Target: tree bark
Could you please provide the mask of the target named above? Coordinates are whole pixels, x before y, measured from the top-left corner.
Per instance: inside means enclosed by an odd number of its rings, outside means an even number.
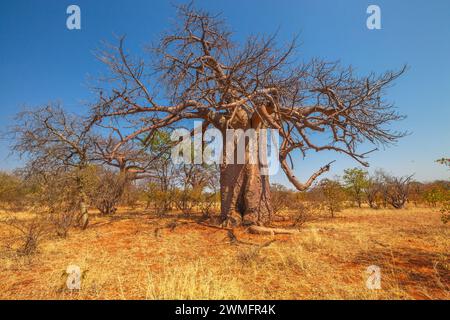
[[[234,155],[234,163],[228,164],[225,160],[220,169],[221,216],[224,225],[228,227],[256,225],[266,225],[271,219],[273,210],[271,205],[269,175],[261,175],[261,160],[258,140],[261,127],[261,119],[257,113],[250,117],[243,108],[237,108],[235,115],[231,117],[230,122],[232,128],[245,130],[254,129],[256,134],[256,143],[250,151],[250,141],[245,138],[244,142],[245,146],[245,163],[241,164],[236,160],[238,159],[236,151]],[[226,142],[227,135],[225,129],[223,134],[224,158],[226,160]],[[256,161],[250,162],[250,153],[256,153]],[[237,149],[234,139],[233,141],[235,152]]]
[[[89,223],[89,219],[87,202],[83,196],[82,197],[80,203],[80,225],[81,229],[85,230],[87,227]]]
[[[80,174],[77,177],[77,183],[78,187],[79,197],[80,214],[78,220],[79,225],[83,230],[86,229],[89,223],[88,205],[88,201],[85,189],[83,178]]]
[[[272,214],[272,209],[270,201],[270,186],[268,176],[260,175],[259,165],[255,164],[223,164],[220,171],[221,207],[221,215],[225,225],[229,227],[244,225],[264,225],[270,221]]]

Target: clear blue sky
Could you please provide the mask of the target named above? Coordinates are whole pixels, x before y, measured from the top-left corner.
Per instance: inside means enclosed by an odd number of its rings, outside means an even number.
[[[302,59],[317,57],[341,61],[344,65],[351,64],[362,73],[398,68],[407,63],[411,69],[388,91],[388,98],[395,103],[400,113],[406,114],[409,118],[394,126],[398,129],[412,131],[411,135],[400,140],[397,145],[375,153],[369,158],[371,169],[382,168],[399,175],[415,173],[418,180],[449,179],[449,172],[433,160],[450,154],[450,0],[423,1],[339,0],[334,1],[294,0],[205,0],[196,2],[196,6],[223,14],[238,40],[255,33],[271,33],[278,30],[280,43],[300,32],[302,44],[299,53]],[[11,124],[13,116],[23,105],[37,106],[52,101],[60,101],[73,110],[82,111],[84,101],[91,99],[87,84],[90,75],[96,77],[103,69],[92,53],[103,40],[113,41],[115,35],[127,34],[127,47],[138,54],[144,44],[157,38],[160,33],[168,28],[175,13],[172,3],[183,3],[183,1],[162,1],[134,0],[123,1],[89,0],[63,0],[31,1],[18,0],[0,2],[0,126],[2,130]],[[338,159],[329,175],[340,175],[344,168],[358,166],[356,162],[342,156],[326,153],[310,155],[306,160],[299,159],[295,171],[303,178],[329,160]],[[82,30],[66,30],[66,7],[74,3],[81,6]],[[369,4],[379,4],[382,15],[382,30],[367,30],[366,25],[366,9]],[[0,141],[0,169],[11,169],[21,164],[13,157],[8,157],[7,141]],[[280,175],[276,180],[286,182]]]

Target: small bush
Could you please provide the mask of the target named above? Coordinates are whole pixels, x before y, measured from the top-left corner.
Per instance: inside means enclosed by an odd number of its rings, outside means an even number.
[[[28,208],[30,212],[40,212],[42,218],[49,227],[49,231],[54,232],[61,237],[66,237],[70,228],[75,225],[79,217],[80,207],[80,199],[78,196],[78,188],[71,175],[61,173],[47,176],[37,183],[38,187],[30,197],[32,201],[33,205]]]
[[[105,169],[98,168],[93,184],[88,191],[88,195],[92,205],[98,209],[102,215],[112,215],[117,211],[117,207],[121,199],[130,180],[128,175],[124,173],[120,173]]]
[[[386,176],[385,178],[387,201],[390,205],[396,209],[400,209],[404,207],[405,204],[408,199],[410,188],[411,180],[412,176],[398,177]]]
[[[445,200],[446,195],[446,191],[443,187],[439,186],[433,186],[433,187],[427,190],[423,193],[423,198],[428,205],[432,207],[437,207],[438,204],[444,202]]]
[[[303,225],[308,222],[312,221],[316,219],[316,215],[318,208],[317,204],[313,203],[308,203],[304,202],[306,203],[298,203],[294,212],[295,212],[293,216],[293,227],[298,227]]]
[[[17,175],[0,171],[0,208],[5,209],[16,211],[22,210],[26,205],[27,196],[30,191],[30,186],[27,187],[23,180]]]
[[[214,212],[220,199],[220,195],[217,193],[204,193],[201,195],[201,199],[198,205],[198,207],[200,211],[204,217],[210,217]]]
[[[28,256],[32,255],[36,253],[43,237],[48,233],[48,222],[42,216],[36,215],[32,219],[20,220],[14,217],[9,218],[3,221],[2,222],[17,231],[17,236],[12,239],[16,246],[16,250],[19,255]]]
[[[174,199],[173,194],[170,190],[163,190],[155,183],[149,183],[146,188],[144,192],[146,197],[147,203],[147,208],[153,207],[158,215],[163,215],[172,209],[172,204]]]
[[[75,224],[77,218],[78,212],[73,210],[65,210],[57,212],[49,213],[47,218],[53,227],[55,232],[59,237],[63,238],[67,237],[69,229]]]
[[[283,210],[287,209],[292,199],[292,192],[282,185],[278,184],[272,184],[270,188],[271,194],[271,201],[272,209],[274,214],[278,214],[282,212]]]
[[[441,219],[444,224],[448,223],[450,220],[450,201],[446,201],[444,204],[443,208],[441,210],[442,216],[441,214]]]
[[[332,218],[335,216],[335,213],[340,212],[343,208],[343,203],[345,199],[345,192],[343,188],[339,182],[334,180],[327,179],[323,179],[318,186],[321,196],[322,204],[324,208],[328,211]]]
[[[183,212],[183,214],[189,214],[193,212],[195,207],[201,203],[202,199],[202,195],[201,190],[197,189],[187,188],[183,190],[177,189],[173,191],[173,199],[177,208]]]

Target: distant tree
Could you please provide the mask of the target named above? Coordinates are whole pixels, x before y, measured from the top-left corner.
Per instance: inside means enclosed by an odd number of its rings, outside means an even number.
[[[368,177],[366,185],[364,189],[363,189],[368,203],[371,208],[376,209],[378,208],[378,199],[382,190],[382,182],[377,179],[374,177]]]
[[[218,204],[220,204],[220,196],[218,192],[202,192],[200,201],[198,205],[199,209],[202,214],[204,218],[210,218],[212,213],[216,210]]]
[[[436,160],[436,162],[446,166],[450,168],[450,158],[443,158]]]
[[[154,207],[160,215],[171,209],[172,204],[174,201],[173,194],[177,181],[177,172],[176,167],[171,160],[170,149],[173,145],[173,143],[170,139],[169,131],[161,130],[154,133],[147,143],[146,150],[147,154],[153,159],[148,170],[151,174],[147,175],[145,179],[146,183],[145,193],[147,196],[147,207],[149,207],[152,202]]]
[[[444,186],[441,185],[436,183],[431,184],[427,186],[427,187],[423,193],[422,196],[424,200],[429,206],[433,207],[437,207],[437,205],[444,202],[445,200],[446,195],[447,191]]]
[[[416,207],[421,203],[423,202],[424,195],[425,189],[426,188],[425,184],[417,181],[412,181],[410,184],[409,201],[413,203]]]
[[[383,206],[383,208],[387,208],[388,206],[388,190],[386,181],[386,177],[389,177],[389,175],[385,170],[381,169],[376,169],[373,175],[373,179],[378,182],[379,186],[379,189],[378,206]]]
[[[367,187],[369,183],[368,179],[368,175],[367,171],[359,168],[348,169],[344,170],[343,180],[346,187],[350,195],[354,201],[361,208],[364,197],[364,191]]]
[[[214,198],[213,194],[217,193],[218,189],[218,183],[219,169],[217,165],[213,164],[209,165],[204,163],[202,164],[180,164],[175,168],[177,175],[176,180],[177,188],[175,191],[175,196],[177,207],[184,212],[188,213],[201,204],[203,208],[207,208],[208,206],[213,205],[212,201]],[[206,193],[211,193],[210,197],[206,197]]]
[[[450,190],[447,188],[444,198],[443,205],[441,211],[442,214],[441,219],[444,224],[446,224],[449,220],[450,222]],[[448,158],[444,158],[437,160],[437,162],[442,164],[446,166],[450,169],[450,159]]]
[[[127,207],[131,209],[135,209],[140,203],[145,202],[145,196],[143,192],[145,183],[144,180],[134,180],[126,183],[124,191],[120,199],[120,204]]]
[[[403,208],[408,199],[409,194],[412,175],[410,176],[399,177],[389,176],[385,176],[386,191],[387,195],[387,199],[388,203],[394,207],[394,208],[399,209]]]
[[[318,188],[322,194],[323,200],[325,207],[332,217],[334,217],[336,212],[342,211],[343,203],[345,199],[345,192],[342,186],[339,181],[328,179],[324,179],[319,182]]]
[[[25,205],[28,190],[20,176],[17,174],[0,171],[0,207],[6,207],[9,209],[19,209]]]
[[[169,189],[165,190],[163,185],[157,182],[149,181],[144,188],[144,192],[146,197],[147,203],[147,209],[151,208],[155,210],[158,215],[163,215],[170,210],[175,199],[173,195],[174,190],[171,186]]]

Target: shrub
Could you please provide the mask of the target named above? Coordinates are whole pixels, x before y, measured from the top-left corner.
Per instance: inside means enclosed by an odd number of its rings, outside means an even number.
[[[368,186],[368,174],[365,170],[358,168],[354,168],[352,169],[348,169],[344,170],[343,179],[348,192],[351,196],[354,201],[361,208],[365,188]]]
[[[393,207],[397,209],[403,208],[408,198],[409,193],[410,189],[410,185],[412,176],[398,177],[386,176],[385,178],[387,202]]]
[[[220,201],[220,195],[217,193],[202,193],[200,203],[199,201],[198,207],[200,211],[204,217],[209,217],[213,214],[215,209]]]
[[[446,201],[444,204],[442,209],[441,210],[442,216],[441,214],[441,219],[444,224],[446,224],[449,220],[450,222],[450,201]]]
[[[176,188],[173,192],[173,197],[176,207],[180,210],[185,214],[192,213],[194,208],[200,203],[202,199],[202,194],[200,189],[194,188],[186,188],[182,190]]]
[[[97,208],[102,215],[112,215],[117,211],[117,207],[124,193],[127,184],[129,184],[130,178],[126,173],[121,173],[106,169],[98,168],[94,177],[94,181],[92,185],[88,190],[88,194],[91,204]]]
[[[343,207],[343,202],[345,199],[345,192],[343,188],[339,182],[334,180],[324,179],[319,183],[318,188],[321,192],[322,198],[322,203],[325,209],[330,213],[331,217],[334,217],[335,213],[341,211]]]
[[[313,202],[311,203],[302,203],[298,202],[295,209],[293,217],[293,227],[298,227],[303,225],[306,223],[311,221],[315,219],[317,208],[318,210],[317,204]]]
[[[31,219],[26,219],[20,220],[15,217],[8,218],[1,222],[11,227],[18,232],[17,237],[14,237],[13,241],[17,243],[17,253],[20,255],[27,256],[35,254],[37,251],[40,243],[44,236],[48,231],[48,223],[42,216],[36,215]]]
[[[174,200],[173,198],[174,196],[173,191],[169,190],[165,190],[161,188],[158,184],[151,182],[147,185],[144,192],[147,200],[147,208],[149,208],[151,204],[156,211],[158,215],[162,215],[166,213],[172,209],[172,204]]]
[[[380,206],[378,204],[380,195],[382,191],[382,183],[378,181],[373,178],[369,178],[367,182],[367,184],[364,190],[368,204],[369,204],[370,208],[375,209],[376,209]]]
[[[32,198],[33,205],[29,210],[33,212],[41,212],[46,218],[47,223],[54,228],[51,230],[61,237],[66,237],[70,228],[77,224],[80,214],[81,199],[77,196],[79,191],[76,181],[74,180],[71,172],[51,174],[40,180]]]
[[[48,212],[48,220],[53,227],[55,232],[58,236],[63,238],[67,237],[69,229],[76,223],[77,218],[78,210],[68,209],[70,208],[65,208],[55,212]]]
[[[292,192],[282,185],[278,184],[272,184],[270,190],[271,188],[271,201],[272,209],[274,214],[277,214],[288,208],[290,203],[291,203],[292,197]]]
[[[142,198],[142,193],[141,189],[136,186],[137,185],[131,183],[127,183],[125,187],[125,189],[120,201],[121,204],[126,206],[132,209],[136,208]]]
[[[423,193],[423,198],[424,200],[428,205],[432,207],[436,207],[439,203],[441,203],[445,200],[446,192],[441,186],[434,186],[427,190]]]
[[[30,188],[26,188],[25,185],[20,177],[14,174],[4,172],[0,172],[0,206],[6,209],[19,210],[23,209],[26,204],[26,198]]]

